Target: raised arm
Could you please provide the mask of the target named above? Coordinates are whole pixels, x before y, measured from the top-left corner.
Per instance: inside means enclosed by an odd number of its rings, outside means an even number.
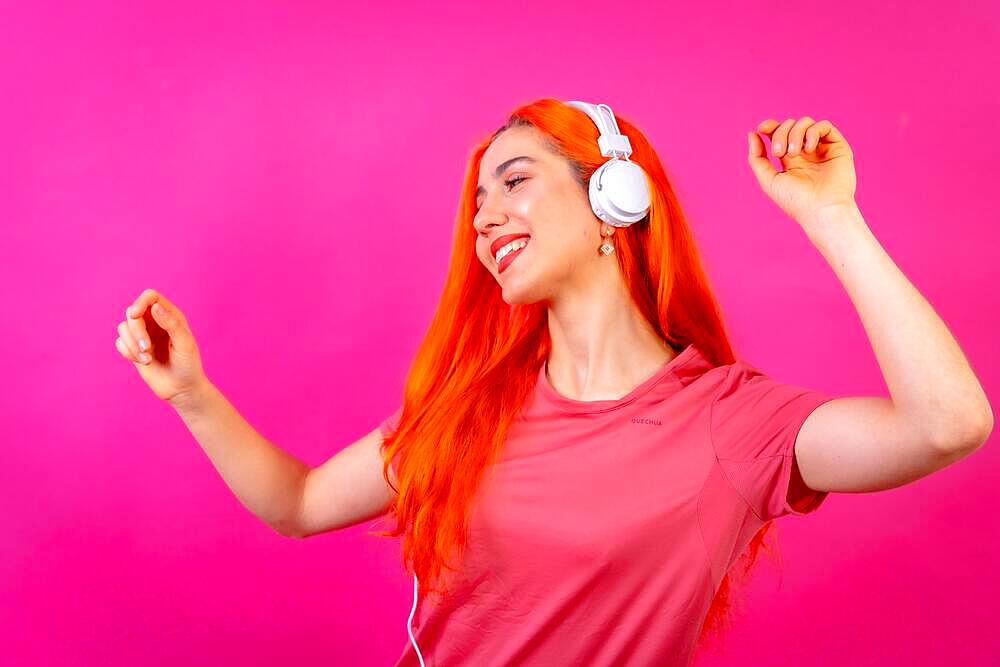
[[[828,208],[807,227],[812,239],[844,285],[868,335],[891,397],[854,396],[835,399],[818,407],[802,425],[794,449],[803,481],[812,489],[840,492],[860,492],[890,489],[920,479],[963,458],[983,444],[993,429],[993,414],[986,395],[955,339],[930,305],[901,272],[875,238],[857,207]]]
[[[802,424],[795,443],[795,456],[802,479],[810,488],[821,491],[857,492],[892,488],[923,477],[968,455],[984,443],[993,429],[993,413],[984,390],[947,326],[883,249],[868,226],[854,199],[856,180],[852,151],[843,135],[827,120],[816,122],[808,116],[796,120],[765,120],[756,129],[771,138],[772,151],[785,170],[776,171],[759,136],[750,132],[748,162],[762,190],[802,227],[809,239],[829,263],[858,312],[891,397],[847,397],[826,402],[815,409]]]

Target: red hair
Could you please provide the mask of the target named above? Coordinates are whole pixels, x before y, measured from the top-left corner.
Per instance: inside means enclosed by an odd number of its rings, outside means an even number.
[[[470,507],[482,478],[501,451],[509,427],[532,390],[550,347],[545,303],[510,305],[503,301],[499,285],[476,255],[475,195],[481,158],[493,139],[512,126],[531,125],[544,135],[549,149],[569,161],[585,193],[591,174],[607,160],[598,150],[598,128],[586,114],[556,99],[544,98],[517,108],[503,125],[475,147],[469,159],[460,196],[449,265],[440,301],[406,378],[399,424],[383,441],[383,476],[391,486],[387,470],[393,461],[399,485],[388,511],[397,521],[395,530],[370,533],[381,537],[402,537],[403,566],[417,575],[423,591],[445,595],[449,589],[442,570],[456,571],[466,542]],[[651,205],[647,218],[615,233],[616,254],[623,277],[640,312],[662,338],[679,350],[693,342],[715,366],[735,361],[722,318],[690,229],[666,173],[649,141],[633,124],[615,114],[619,129],[629,138],[633,151],[630,157],[646,171],[651,192]],[[700,632],[699,649],[712,631],[728,626],[734,590],[728,572],[721,581]],[[753,566],[771,522],[756,534],[742,557],[744,575]]]

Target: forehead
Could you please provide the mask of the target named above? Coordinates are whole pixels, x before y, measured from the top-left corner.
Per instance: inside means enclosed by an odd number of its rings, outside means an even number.
[[[535,164],[539,166],[548,161],[550,157],[540,132],[532,126],[514,126],[501,133],[487,148],[481,160],[479,170],[479,183],[481,184],[495,176],[495,170],[504,162],[512,158],[523,155],[529,156],[538,160]]]

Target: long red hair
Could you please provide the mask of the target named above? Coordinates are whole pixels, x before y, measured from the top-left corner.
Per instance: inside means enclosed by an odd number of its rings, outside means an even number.
[[[483,475],[500,453],[508,429],[533,388],[542,364],[551,349],[544,303],[508,305],[501,297],[501,288],[476,255],[475,198],[480,162],[488,146],[499,134],[513,126],[532,125],[546,137],[548,148],[569,161],[585,193],[592,173],[607,160],[598,150],[598,128],[586,114],[556,99],[543,98],[515,109],[504,124],[475,147],[467,165],[457,213],[449,265],[440,301],[406,378],[398,427],[382,443],[384,479],[391,485],[388,470],[392,461],[399,485],[387,513],[396,518],[395,530],[369,533],[381,537],[402,537],[403,566],[417,575],[423,592],[446,595],[449,587],[442,570],[457,571],[466,542],[470,506]],[[715,366],[735,361],[718,304],[709,284],[695,241],[664,168],[649,141],[632,123],[615,114],[619,129],[629,138],[633,151],[630,157],[648,174],[652,203],[646,220],[615,231],[616,257],[635,304],[657,333],[678,351],[693,342]],[[723,578],[706,617],[698,644],[701,648],[709,634],[728,626],[735,588],[728,572]],[[755,536],[732,574],[747,574],[762,548],[771,553],[763,539],[774,522],[766,524]]]

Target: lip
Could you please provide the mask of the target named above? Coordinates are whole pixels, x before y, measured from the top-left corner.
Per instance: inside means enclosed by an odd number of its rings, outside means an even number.
[[[509,234],[498,237],[490,244],[491,256],[495,258],[497,252],[501,247],[514,240],[524,237],[529,237],[531,234],[523,233],[518,234]]]
[[[520,254],[526,249],[521,248],[511,252],[504,256],[498,264],[498,273],[501,274],[506,271]]]

